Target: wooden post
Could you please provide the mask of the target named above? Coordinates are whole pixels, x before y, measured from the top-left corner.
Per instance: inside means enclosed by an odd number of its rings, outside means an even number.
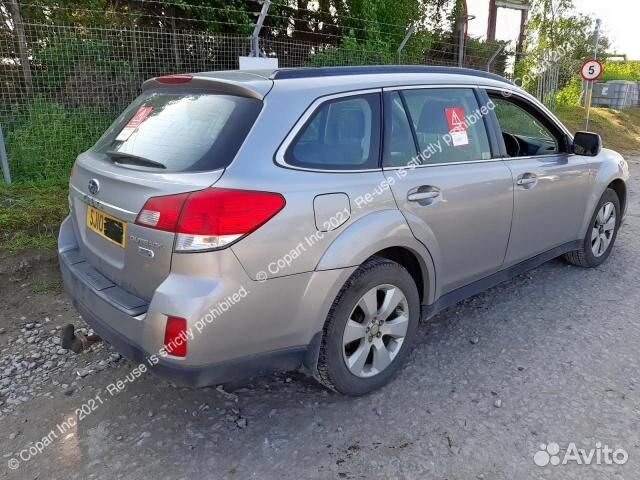
[[[497,9],[495,0],[490,0],[489,5],[488,27],[487,32],[487,42],[495,42],[496,36]]]
[[[521,15],[520,30],[519,34],[518,43],[516,49],[517,52],[523,52],[526,38],[526,25],[528,17],[528,10],[521,10]]]
[[[17,0],[9,0],[14,29],[16,34],[21,65],[23,72],[24,80],[27,93],[31,93],[33,89],[33,84],[29,58],[28,53],[28,48],[24,31],[24,27]]]

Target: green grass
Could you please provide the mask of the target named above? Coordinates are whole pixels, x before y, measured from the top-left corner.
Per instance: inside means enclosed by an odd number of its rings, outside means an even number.
[[[591,108],[589,130],[598,133],[602,136],[605,147],[623,152],[640,151],[640,107],[618,110],[603,108]],[[586,114],[584,107],[574,106],[558,106],[555,110],[556,115],[563,121],[572,132],[584,130]]]
[[[32,249],[55,249],[59,225],[68,212],[67,191],[67,185],[54,184],[52,185],[22,185],[0,186],[0,251],[18,251]]]
[[[37,294],[38,293],[45,293],[59,291],[62,287],[61,282],[51,281],[42,281],[40,282],[34,283],[31,287],[33,293]]]

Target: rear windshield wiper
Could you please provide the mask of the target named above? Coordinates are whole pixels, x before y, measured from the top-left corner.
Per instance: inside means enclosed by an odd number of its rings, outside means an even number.
[[[114,151],[107,151],[106,154],[116,162],[123,164],[129,164],[157,168],[166,169],[166,166],[162,163],[132,154],[122,152]]]

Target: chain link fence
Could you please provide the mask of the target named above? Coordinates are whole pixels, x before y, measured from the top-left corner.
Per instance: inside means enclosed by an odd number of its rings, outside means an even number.
[[[159,27],[77,26],[24,22],[14,24],[10,30],[0,31],[0,126],[4,134],[10,169],[14,181],[59,181],[66,178],[75,157],[94,143],[113,120],[139,92],[140,85],[146,79],[165,74],[238,69],[238,56],[248,55],[251,50],[251,38],[247,36],[192,30],[178,30],[166,21]],[[260,47],[264,55],[277,57],[281,67],[341,65],[396,64],[460,65],[505,74],[510,59],[502,44],[491,44],[469,39],[464,49],[464,59],[457,59],[458,47],[454,42],[438,41],[417,45],[410,40],[400,56],[395,48],[377,48],[375,44],[353,44],[335,36],[311,35],[309,42],[266,37],[260,39]],[[403,39],[393,39],[397,46]]]
[[[53,180],[66,177],[76,155],[90,147],[113,120],[138,93],[142,82],[151,77],[180,72],[194,72],[206,70],[224,70],[238,68],[238,55],[246,55],[250,43],[248,38],[228,35],[211,35],[193,32],[172,32],[149,28],[115,29],[23,24],[22,28],[29,51],[29,67],[25,69],[16,53],[17,49],[0,38],[0,121],[4,134],[11,174],[14,180]]]
[[[532,70],[535,75],[534,81],[531,82],[533,88],[527,88],[527,85],[522,85],[527,89],[533,93],[537,98],[549,108],[553,110],[561,103],[568,105],[578,105],[582,90],[581,80],[578,74],[582,61],[568,57],[562,52],[544,52],[540,58],[536,58],[535,62],[538,67]]]

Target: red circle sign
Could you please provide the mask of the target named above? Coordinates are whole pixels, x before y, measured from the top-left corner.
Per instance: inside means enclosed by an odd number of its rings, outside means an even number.
[[[600,78],[603,72],[603,66],[601,62],[597,60],[593,59],[594,60],[587,60],[583,65],[581,69],[580,73],[583,79],[587,81],[592,81],[596,80]]]

